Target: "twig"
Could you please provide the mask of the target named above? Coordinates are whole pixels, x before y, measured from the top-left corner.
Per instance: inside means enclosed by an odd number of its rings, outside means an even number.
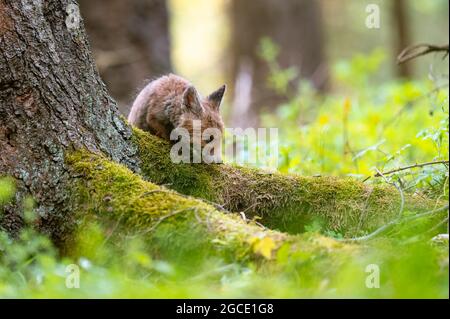
[[[415,58],[434,52],[447,52],[444,56],[448,55],[449,51],[449,45],[441,45],[421,44],[416,44],[418,45],[413,45],[406,48],[398,55],[397,60],[397,64],[401,64]]]
[[[252,221],[258,226],[264,229],[266,229],[268,228],[259,222],[255,220]]]
[[[404,243],[408,244],[416,242],[424,238],[425,235],[430,233],[434,231],[444,224],[444,223],[448,222],[449,218],[448,215],[447,217],[429,229],[419,234],[418,234],[406,241]]]
[[[164,192],[169,193],[170,191],[166,189],[160,188],[161,189],[150,190],[152,191],[147,191],[143,193],[138,197],[141,198],[143,198],[141,197],[147,196],[151,194],[162,192]]]
[[[223,207],[225,206],[221,205],[218,203],[205,199],[199,199],[202,201],[213,206],[217,209],[223,212],[229,212]]]
[[[405,202],[404,195],[402,188],[394,182],[389,182],[383,173],[376,168],[377,174],[380,174],[381,177],[383,177],[384,181],[389,184],[393,185],[399,192],[401,197],[401,204],[399,210],[398,217],[399,219],[402,215],[404,207]]]
[[[425,233],[429,233],[434,231],[449,221],[449,217],[447,216],[446,218],[441,221],[425,232]]]
[[[381,233],[389,229],[395,225],[401,223],[411,221],[420,218],[438,213],[448,209],[450,205],[446,205],[441,207],[430,211],[402,218],[398,218],[379,228],[373,232],[367,235],[359,237],[347,239],[342,240],[345,241],[352,242],[365,241],[371,239],[375,237]]]
[[[433,165],[442,164],[447,165],[449,164],[449,160],[440,160],[438,161],[433,161],[422,163],[410,165],[402,167],[385,172],[382,173],[378,171],[377,174],[366,177],[363,181],[364,182],[371,178],[372,177],[380,177],[384,175],[388,175],[405,170],[415,168],[423,167]]]
[[[188,209],[183,209],[175,211],[169,214],[165,215],[158,219],[158,221],[150,228],[145,231],[146,232],[141,233],[141,235],[152,231],[156,229],[163,221],[180,213],[191,211],[197,212],[197,208],[186,208]]]
[[[259,204],[260,203],[256,202],[254,203],[243,210],[242,213],[246,214],[244,213],[246,212],[253,208]]]
[[[374,188],[371,188],[366,200],[364,207],[364,209],[359,220],[357,231],[358,229],[358,232],[361,228],[363,221],[367,215],[367,210],[369,205],[369,201],[373,192]]]
[[[106,237],[101,246],[103,247],[109,240],[118,227],[119,226],[124,214],[122,213],[119,217],[113,228],[110,232],[108,236]]]
[[[135,235],[130,235],[126,237],[128,238],[134,238],[138,236],[141,236],[153,231],[164,221],[169,218],[181,213],[186,212],[193,211],[196,213],[198,208],[192,207],[189,208],[177,210],[161,217],[157,220],[155,224],[151,227],[141,232],[136,233]]]

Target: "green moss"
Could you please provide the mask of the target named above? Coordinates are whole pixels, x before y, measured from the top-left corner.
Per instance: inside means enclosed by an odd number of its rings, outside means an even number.
[[[322,249],[355,247],[318,236],[306,239],[266,229],[251,222],[245,221],[238,215],[225,213],[217,210],[211,205],[191,197],[181,195],[173,191],[146,181],[123,166],[108,160],[101,156],[83,151],[78,151],[67,156],[67,163],[73,175],[78,177],[71,191],[77,203],[79,215],[90,222],[95,221],[112,229],[121,236],[144,236],[163,251],[172,250],[182,250],[203,251],[239,259],[257,256],[264,256],[263,250],[269,251],[269,259],[284,244],[289,244],[293,251],[300,246],[304,249]],[[268,247],[260,247],[263,239],[267,241]],[[200,244],[203,249],[196,249]]]
[[[170,144],[156,137],[134,128],[133,139],[137,145],[142,162],[141,166],[142,174],[148,180],[159,185],[164,185],[183,194],[205,199],[218,204],[230,211],[243,213],[250,218],[257,216],[261,218],[261,222],[268,227],[291,233],[303,233],[305,225],[318,222],[324,230],[332,230],[347,236],[358,235],[376,228],[397,216],[401,203],[401,196],[394,187],[383,185],[368,185],[351,178],[323,177],[306,177],[276,173],[271,174],[255,169],[225,165],[187,164],[173,164],[169,158]],[[420,199],[405,194],[405,210],[420,211],[431,208],[435,203],[424,199]]]
[[[134,127],[133,140],[139,147],[139,156],[142,162],[141,166],[145,178],[159,185],[165,185],[176,190],[181,193],[210,200],[216,200],[215,192],[213,191],[214,185],[211,178],[214,174],[215,170],[211,165],[193,164],[178,164],[172,163],[169,156],[170,144],[166,141],[144,132]]]
[[[75,152],[67,156],[67,162],[74,175],[81,177],[73,186],[72,193],[77,200],[80,214],[84,215],[85,220],[99,222],[125,236],[146,236],[148,242],[161,253],[187,251],[191,254],[198,252],[205,254],[219,254],[232,260],[240,260],[264,256],[260,247],[263,240],[268,240],[270,256],[274,257],[278,248],[288,246],[290,251],[295,252],[300,246],[303,251],[315,251],[323,253],[331,250],[354,251],[356,246],[341,243],[319,235],[295,236],[266,229],[252,222],[245,221],[238,215],[218,211],[212,206],[200,200],[181,195],[173,191],[144,180],[127,169],[98,155],[85,152]]]

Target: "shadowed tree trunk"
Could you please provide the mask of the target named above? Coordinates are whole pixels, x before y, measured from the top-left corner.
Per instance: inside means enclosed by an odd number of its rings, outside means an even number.
[[[269,217],[266,224],[295,233],[301,230],[301,225],[294,229],[282,225],[289,223],[299,223],[315,215],[326,220],[331,225],[344,227],[348,220],[366,218],[385,221],[397,213],[400,197],[395,189],[366,186],[352,179],[320,178],[303,178],[293,175],[265,174],[260,171],[223,165],[178,165],[171,162],[169,156],[169,144],[140,130],[132,130],[124,121],[96,71],[83,26],[77,15],[77,8],[71,0],[51,0],[34,4],[10,0],[0,0],[0,175],[13,176],[17,187],[17,195],[12,203],[0,205],[2,213],[1,226],[14,234],[22,225],[21,204],[24,197],[30,195],[36,200],[37,225],[41,230],[50,234],[57,244],[68,244],[73,238],[71,229],[85,216],[120,224],[129,233],[138,232],[151,241],[155,229],[162,223],[171,230],[171,240],[183,245],[183,232],[191,233],[194,226],[200,239],[215,247],[213,251],[238,258],[260,254],[270,259],[273,252],[284,243],[289,242],[294,250],[300,243],[303,250],[318,246],[329,247],[331,241],[304,241],[298,236],[267,229],[236,214],[227,213],[226,209],[253,216],[260,214]],[[429,208],[433,203],[406,196],[406,206],[419,211]],[[155,184],[172,184],[173,191]],[[263,253],[258,247],[260,240],[265,240]]]
[[[139,88],[143,87],[146,80],[167,73],[171,71],[170,47],[168,13],[166,0],[131,0],[126,1],[120,0],[79,0],[80,7],[95,59],[101,76],[113,98],[118,102],[120,111],[124,114],[128,114],[130,103]]]
[[[394,44],[394,47],[396,51],[396,55],[400,53],[403,49],[411,45],[410,40],[409,21],[407,3],[403,0],[397,0],[392,2],[392,14],[391,18],[395,29],[395,35],[393,40]],[[397,66],[397,76],[404,78],[410,78],[412,75],[412,64],[404,63]]]
[[[57,238],[62,237],[66,230],[58,228],[68,216],[71,209],[67,191],[69,176],[64,163],[66,150],[84,148],[95,152],[103,152],[115,160],[136,169],[136,148],[130,143],[131,131],[119,116],[115,102],[111,99],[98,75],[92,58],[84,29],[77,17],[76,7],[67,7],[74,2],[68,0],[33,2],[0,0],[0,7],[0,170],[0,174],[15,177],[18,189],[16,204],[5,208],[2,225],[9,230],[17,230],[21,224],[18,205],[26,194],[30,194],[37,201],[41,227]]]
[[[231,46],[231,54],[232,64],[230,78],[235,83],[234,88],[235,101],[233,120],[235,127],[255,126],[262,107],[266,107],[270,110],[280,102],[281,97],[276,95],[272,90],[267,88],[268,67],[265,62],[260,59],[257,51],[262,37],[270,37],[281,49],[278,61],[283,68],[293,66],[298,69],[300,77],[311,81],[317,89],[323,90],[327,89],[328,73],[324,52],[320,6],[319,1],[301,0],[232,0],[230,12],[232,25]],[[298,77],[292,83],[297,84]]]

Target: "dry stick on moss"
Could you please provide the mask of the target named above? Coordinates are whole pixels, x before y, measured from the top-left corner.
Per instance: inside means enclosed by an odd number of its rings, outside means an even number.
[[[388,230],[394,226],[400,223],[402,223],[410,221],[431,215],[441,212],[445,210],[448,210],[449,206],[450,205],[446,205],[439,208],[424,213],[418,214],[415,215],[397,219],[392,221],[385,225],[379,228],[373,232],[365,236],[357,237],[356,238],[344,239],[341,241],[348,242],[353,242],[366,241],[374,238],[378,235]]]
[[[398,172],[410,169],[423,167],[433,165],[438,165],[440,164],[447,165],[449,164],[449,160],[440,160],[438,161],[433,161],[422,163],[410,165],[402,167],[385,172],[379,172],[377,169],[377,173],[373,175],[367,177],[362,181],[364,182],[371,178],[372,177],[380,177],[384,175],[389,175]]]
[[[153,231],[165,220],[178,214],[185,212],[189,212],[191,211],[195,213],[196,215],[197,211],[197,208],[195,207],[190,207],[192,208],[182,209],[178,210],[166,215],[165,215],[158,219],[158,221],[150,228],[144,232],[142,233],[144,234]]]
[[[191,211],[195,213],[197,212],[197,208],[195,207],[191,207],[189,208],[177,210],[161,217],[157,220],[155,224],[151,227],[141,232],[137,233],[134,235],[128,235],[127,238],[133,238],[144,235],[153,231],[164,221],[169,218],[184,212],[191,212]]]
[[[206,199],[200,198],[195,198],[202,201],[213,206],[217,209],[223,212],[228,212],[223,206],[217,203]]]

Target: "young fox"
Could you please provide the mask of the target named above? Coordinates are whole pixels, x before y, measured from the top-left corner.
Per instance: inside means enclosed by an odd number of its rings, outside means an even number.
[[[220,105],[226,88],[225,84],[217,90],[205,98],[201,97],[192,84],[183,78],[172,74],[161,77],[149,83],[139,94],[135,100],[131,109],[128,119],[129,123],[137,127],[167,140],[170,140],[170,136],[172,131],[177,128],[184,128],[189,132],[191,142],[193,138],[194,127],[199,124],[201,125],[200,129],[202,134],[206,129],[211,128],[218,129],[223,134],[224,126],[220,113]],[[208,139],[200,138],[202,148],[208,143],[212,142],[212,136]]]

